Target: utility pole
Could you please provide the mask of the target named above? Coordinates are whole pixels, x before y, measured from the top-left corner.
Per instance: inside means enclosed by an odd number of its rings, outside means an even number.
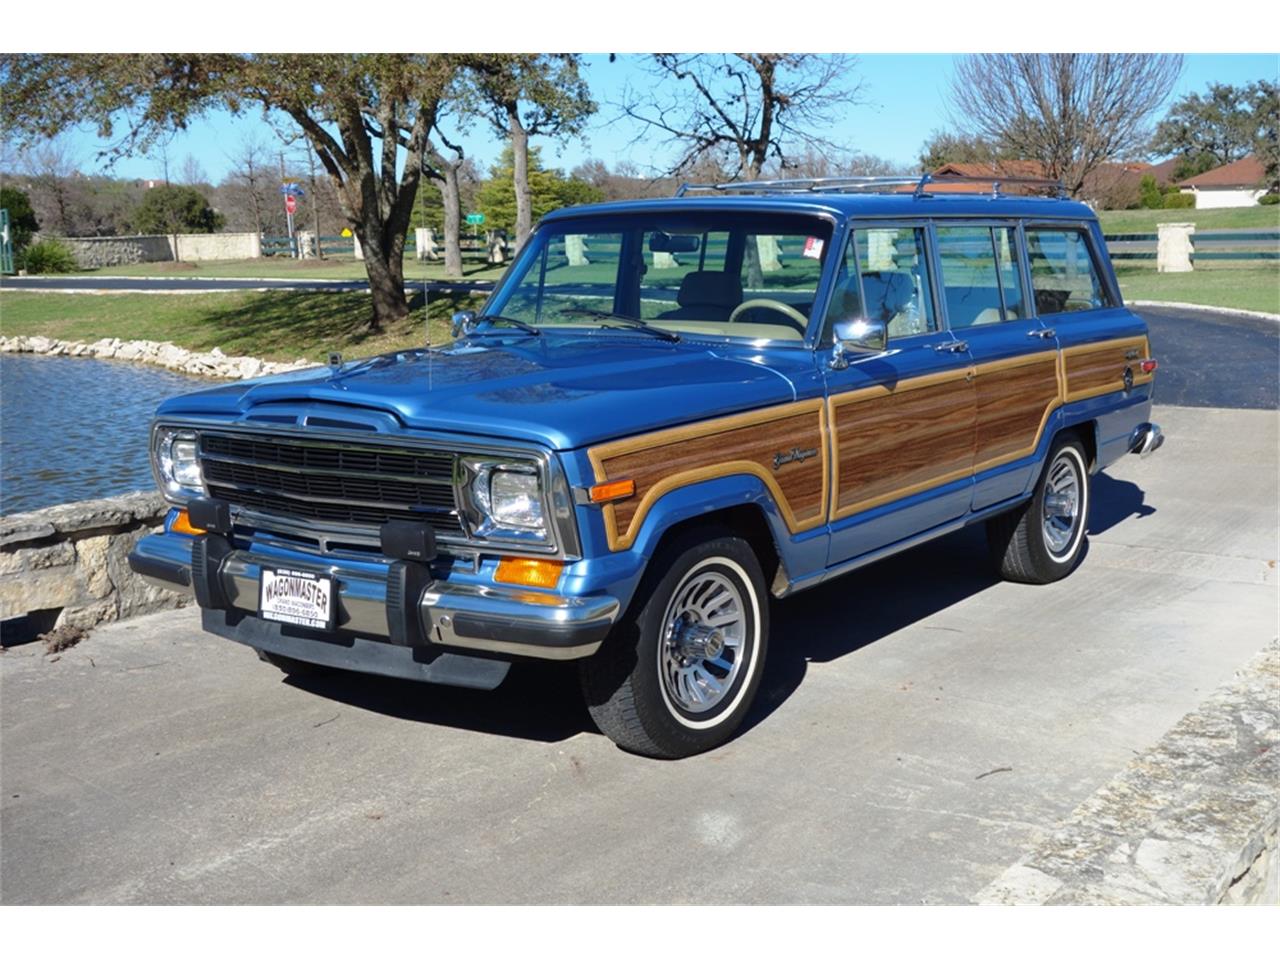
[[[315,252],[316,259],[324,260],[321,243],[319,209],[319,201],[316,183],[315,160],[314,151],[307,149],[309,172],[309,181],[311,204],[313,216],[313,224]]]

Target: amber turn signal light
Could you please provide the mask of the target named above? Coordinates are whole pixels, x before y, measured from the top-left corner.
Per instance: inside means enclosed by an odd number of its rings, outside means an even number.
[[[563,563],[548,560],[525,558],[503,557],[500,561],[494,576],[495,582],[524,586],[546,588],[553,588],[557,585],[563,569]]]
[[[207,531],[201,528],[195,527],[191,523],[188,510],[182,508],[178,512],[171,525],[171,532],[193,536],[204,535]]]
[[[1141,361],[1140,366],[1141,369],[1144,374],[1150,374],[1156,371],[1158,367],[1158,361],[1154,359],[1146,359]]]
[[[604,503],[628,498],[635,494],[635,481],[630,479],[605,482],[590,487],[589,496],[592,503]]]

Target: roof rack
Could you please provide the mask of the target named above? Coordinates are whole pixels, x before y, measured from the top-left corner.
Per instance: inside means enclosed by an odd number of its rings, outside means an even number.
[[[675,193],[676,198],[692,192],[747,193],[773,194],[778,193],[905,193],[905,188],[912,188],[912,194],[916,199],[935,195],[928,188],[930,184],[943,185],[970,183],[991,183],[991,197],[996,198],[1009,195],[1001,192],[1002,186],[1014,186],[1055,191],[1057,198],[1067,198],[1062,182],[1055,179],[998,175],[984,176],[938,176],[926,174],[920,176],[874,176],[781,179],[718,183],[682,183]]]

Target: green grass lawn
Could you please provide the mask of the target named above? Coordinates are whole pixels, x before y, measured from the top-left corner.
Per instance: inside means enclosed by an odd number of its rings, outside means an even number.
[[[298,279],[365,280],[367,276],[363,262],[349,257],[322,260],[297,260],[286,257],[271,257],[259,259],[189,263],[162,262],[123,265],[77,272],[86,275],[98,274],[106,276],[205,278],[294,278]],[[410,260],[405,263],[406,284],[421,279],[445,280],[444,265],[436,262],[424,263]],[[497,280],[502,274],[506,266],[492,267],[477,261],[464,261],[464,275],[467,280]]]
[[[1237,266],[1222,268],[1199,269],[1186,273],[1159,273],[1149,267],[1117,267],[1117,275],[1125,300],[1173,301],[1276,313],[1280,313],[1280,264],[1273,262],[1266,266]]]
[[[391,328],[372,335],[367,328],[371,307],[369,294],[283,291],[178,295],[119,294],[105,295],[50,294],[7,291],[0,293],[0,333],[7,336],[34,335],[89,342],[108,337],[169,341],[195,351],[220,347],[227,355],[246,355],[286,361],[301,357],[322,362],[329,350],[337,350],[352,358],[424,344],[427,317],[420,296],[413,302],[410,316]],[[429,303],[431,343],[447,342],[449,317],[455,310],[480,308],[484,297],[434,294]]]
[[[1216,230],[1273,229],[1280,227],[1280,205],[1201,210],[1193,209],[1132,210],[1099,212],[1098,217],[1105,234],[1128,233],[1156,233],[1158,223],[1195,223],[1198,231]]]

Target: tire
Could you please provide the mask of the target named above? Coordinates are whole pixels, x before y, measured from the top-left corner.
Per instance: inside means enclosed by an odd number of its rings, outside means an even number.
[[[256,651],[259,659],[275,666],[287,675],[298,676],[319,675],[332,672],[334,668],[260,650]]]
[[[1087,452],[1082,442],[1072,433],[1056,439],[1047,457],[1045,467],[1029,500],[1014,511],[992,518],[987,524],[987,535],[992,560],[1001,576],[1010,581],[1035,584],[1046,584],[1066,577],[1078,565],[1085,543],[1091,494]]]
[[[624,750],[654,758],[679,759],[712,749],[731,739],[752,706],[763,672],[769,629],[769,599],[760,565],[753,550],[743,539],[718,531],[704,532],[679,539],[654,557],[627,619],[619,623],[596,654],[579,665],[582,688],[590,714],[602,732]]]

